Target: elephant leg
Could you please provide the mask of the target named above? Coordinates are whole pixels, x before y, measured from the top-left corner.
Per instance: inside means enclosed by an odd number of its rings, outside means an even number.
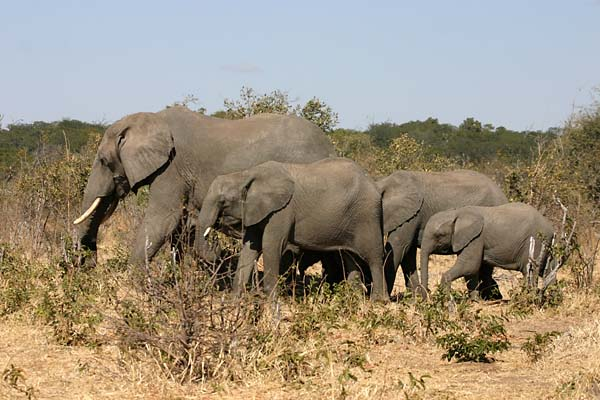
[[[264,238],[263,257],[264,266],[263,289],[264,293],[273,298],[277,296],[277,285],[279,278],[279,266],[280,266],[282,250],[285,246],[285,239],[279,238],[273,238],[268,237]]]
[[[416,264],[416,247],[415,238],[417,230],[417,220],[414,219],[401,226],[389,234],[386,245],[385,264],[385,275],[388,292],[390,295],[394,287],[398,268],[401,266],[404,278],[405,286],[407,290],[413,290],[420,286]]]
[[[137,265],[150,262],[154,256],[179,225],[182,215],[181,208],[166,208],[163,204],[151,203],[148,207],[142,223],[137,233],[133,250],[130,261]]]
[[[389,297],[387,289],[383,265],[382,253],[373,252],[369,253],[365,259],[369,266],[373,284],[371,290],[371,299],[378,301],[389,301]]]
[[[461,277],[469,276],[478,277],[481,268],[483,257],[483,247],[484,245],[482,237],[478,237],[470,243],[459,253],[456,261],[452,268],[451,268],[442,275],[441,284],[445,286],[449,286],[451,282]]]
[[[480,294],[480,284],[479,286],[480,280],[479,273],[475,273],[477,274],[468,275],[464,277],[467,287],[470,299],[477,300],[481,299]]]
[[[291,250],[287,250],[282,253],[280,264],[279,274],[285,276],[286,280],[286,284],[289,289],[291,289],[291,293],[295,293],[296,286],[298,281],[302,281],[301,278],[303,278],[303,270],[300,274],[300,277],[298,277],[297,270],[294,265],[296,262],[296,256]]]
[[[264,230],[262,239],[263,249],[264,276],[263,279],[263,292],[272,298],[277,297],[277,285],[278,281],[282,255],[288,243],[288,239],[291,226],[291,211],[284,209],[272,215]]]
[[[407,292],[414,291],[419,291],[421,288],[420,282],[417,270],[417,264],[416,260],[417,246],[413,244],[409,247],[404,256],[401,262]]]
[[[162,246],[172,235],[181,224],[184,212],[185,186],[175,184],[181,179],[177,175],[175,169],[168,169],[164,173],[156,177],[150,187],[150,196],[148,205],[141,225],[137,232],[133,250],[131,257],[131,262],[135,264],[145,263],[151,261],[154,256]]]
[[[481,271],[479,275],[479,287],[480,295],[483,300],[501,300],[503,297],[501,293],[497,281],[493,277],[493,266],[486,263],[482,265]]]
[[[354,255],[347,251],[341,251],[340,254],[342,265],[339,269],[346,276],[346,280],[354,287],[356,287],[365,292],[367,291],[366,283],[372,283],[371,272],[363,270],[362,266],[360,262],[362,260],[356,258]]]
[[[244,233],[243,246],[239,256],[238,263],[233,282],[233,291],[234,295],[239,296],[244,291],[252,273],[255,268],[255,264],[258,258],[261,247],[260,232],[256,229],[249,229]]]
[[[346,263],[343,257],[343,252],[339,251],[330,251],[321,253],[322,273],[324,277],[326,282],[332,287],[336,284],[340,283],[348,276],[345,269],[345,265]]]
[[[369,266],[370,276],[372,283],[370,292],[372,300],[385,302],[389,301],[389,297],[387,289],[386,280],[383,263],[383,247],[377,235],[378,229],[373,227],[369,235],[368,230],[355,242],[353,247],[357,253]]]

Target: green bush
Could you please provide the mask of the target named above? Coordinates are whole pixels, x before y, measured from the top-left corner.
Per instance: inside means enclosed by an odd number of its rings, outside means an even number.
[[[494,360],[488,355],[508,350],[510,345],[505,329],[502,323],[502,319],[496,316],[476,314],[475,323],[466,330],[448,333],[436,339],[436,343],[446,351],[442,357],[448,361],[455,359],[460,362],[468,361],[483,362],[490,362]]]

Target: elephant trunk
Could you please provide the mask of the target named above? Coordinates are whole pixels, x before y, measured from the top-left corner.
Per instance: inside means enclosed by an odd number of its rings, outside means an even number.
[[[75,222],[78,229],[78,241],[80,249],[90,251],[94,253],[93,260],[97,249],[96,243],[99,226],[112,215],[118,203],[119,198],[116,194],[115,187],[112,174],[103,170],[96,161],[93,167],[85,189],[84,196],[82,203],[82,214]],[[80,264],[89,261],[82,257],[79,261]]]
[[[218,204],[218,199],[212,197],[208,197],[203,203],[202,208],[199,215],[197,225],[197,232],[202,232],[205,238],[214,226],[217,222],[220,212],[220,208]]]

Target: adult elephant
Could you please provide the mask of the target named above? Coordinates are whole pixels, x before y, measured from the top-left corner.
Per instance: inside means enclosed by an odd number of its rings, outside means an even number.
[[[401,170],[379,180],[377,184],[382,194],[384,226],[384,233],[387,234],[385,271],[389,294],[392,290],[398,268],[401,265],[407,289],[415,289],[419,287],[419,281],[416,264],[416,249],[421,246],[423,232],[430,217],[438,212],[469,205],[486,206],[495,206],[509,202],[501,189],[488,177],[478,172],[467,170],[460,170],[445,172],[425,172]],[[488,299],[502,297],[490,272],[489,276],[482,276],[480,295]]]
[[[240,120],[227,120],[205,116],[182,107],[172,107],[156,113],[138,113],[126,116],[109,127],[102,138],[83,197],[82,214],[74,223],[79,225],[78,235],[81,246],[96,253],[98,228],[114,212],[119,200],[145,185],[150,185],[149,200],[142,224],[138,229],[130,262],[138,263],[151,259],[181,224],[188,210],[200,209],[209,186],[216,176],[246,169],[269,160],[287,162],[308,163],[334,155],[334,150],[329,140],[317,126],[299,117],[263,114]],[[197,248],[205,250],[206,242],[201,234],[196,236]]]

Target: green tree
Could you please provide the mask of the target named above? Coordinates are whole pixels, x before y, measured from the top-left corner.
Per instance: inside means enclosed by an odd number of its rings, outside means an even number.
[[[482,124],[478,121],[471,117],[468,117],[463,121],[459,127],[459,129],[465,131],[475,133],[481,133],[483,129],[482,128]]]
[[[229,99],[225,99],[224,104],[224,110],[215,112],[213,116],[229,119],[240,119],[263,113],[271,113],[289,115],[298,115],[314,123],[326,132],[332,132],[338,121],[338,114],[333,111],[330,106],[318,98],[314,97],[305,103],[304,106],[298,105],[294,106],[287,93],[279,90],[275,90],[270,93],[259,94],[251,88],[246,87],[242,87],[240,94],[240,98],[236,100]]]
[[[333,128],[338,124],[338,114],[333,111],[330,106],[326,104],[318,98],[313,97],[299,110],[299,115],[319,126],[323,131],[328,133],[333,131]]]
[[[564,149],[568,164],[568,169],[581,187],[586,197],[596,205],[600,204],[600,104],[597,103],[577,115],[568,123],[562,136]]]
[[[277,90],[272,91],[270,94],[258,94],[252,88],[242,87],[239,100],[224,99],[225,113],[229,119],[239,119],[249,117],[256,114],[264,113],[287,114],[291,114],[293,110],[287,93]]]

